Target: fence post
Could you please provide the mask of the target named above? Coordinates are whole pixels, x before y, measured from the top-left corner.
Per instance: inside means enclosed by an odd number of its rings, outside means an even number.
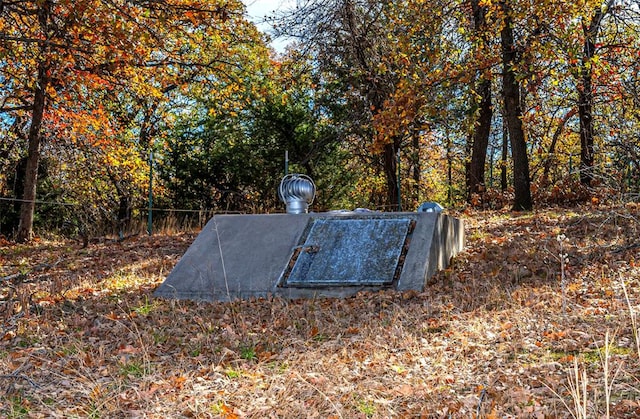
[[[153,150],[151,150],[149,156],[149,179],[148,202],[148,225],[147,232],[150,237],[152,234],[152,215],[153,195],[152,188],[153,166]]]

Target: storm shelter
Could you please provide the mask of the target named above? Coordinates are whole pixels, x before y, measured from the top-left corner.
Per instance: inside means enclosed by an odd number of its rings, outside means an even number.
[[[438,270],[446,267],[450,259],[464,248],[463,221],[441,213],[383,213],[331,212],[329,213],[250,215],[216,215],[207,224],[164,282],[155,292],[157,297],[212,301],[227,301],[240,298],[278,296],[290,298],[346,297],[364,290],[392,289],[422,291],[429,278]]]

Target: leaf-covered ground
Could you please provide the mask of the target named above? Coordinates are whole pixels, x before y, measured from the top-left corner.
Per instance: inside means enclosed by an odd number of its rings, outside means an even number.
[[[157,300],[150,296],[193,240],[196,234],[140,236],[125,241],[94,243],[83,249],[77,243],[41,241],[28,246],[0,242],[0,318],[0,412],[7,417],[248,417],[252,418],[523,417],[637,417],[640,413],[640,357],[635,323],[640,307],[640,205],[543,210],[529,214],[474,212],[461,215],[466,222],[467,248],[446,271],[439,273],[423,293],[382,292],[341,300],[257,300],[218,304]]]

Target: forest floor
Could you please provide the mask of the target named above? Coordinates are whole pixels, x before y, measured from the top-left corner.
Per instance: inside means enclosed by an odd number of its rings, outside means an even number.
[[[369,292],[345,299],[301,300],[264,299],[226,303],[203,303],[154,299],[152,294],[197,235],[192,233],[139,236],[121,242],[104,240],[83,248],[75,242],[39,240],[29,245],[0,242],[0,412],[3,417],[199,417],[248,418],[529,417],[638,417],[640,413],[640,337],[637,333],[640,313],[640,204],[624,204],[545,209],[529,213],[465,212],[466,250],[455,258],[451,267],[437,275],[423,293]]]

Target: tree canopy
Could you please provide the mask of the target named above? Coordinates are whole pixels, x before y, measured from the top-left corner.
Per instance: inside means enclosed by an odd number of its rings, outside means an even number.
[[[291,157],[290,169],[311,175],[319,186],[318,209],[365,207],[388,210],[414,210],[422,201],[439,201],[447,205],[510,206],[521,211],[550,202],[563,203],[587,199],[607,187],[606,196],[637,196],[640,189],[639,27],[640,10],[633,0],[507,2],[499,0],[462,0],[451,2],[342,0],[298,2],[298,6],[269,17],[277,36],[287,36],[292,42],[284,54],[269,49],[268,40],[248,19],[240,1],[214,0],[130,1],[110,0],[18,0],[0,3],[0,233],[29,241],[35,225],[47,230],[62,229],[64,224],[106,232],[145,217],[150,185],[156,206],[164,210],[266,212],[281,211],[275,190],[283,173],[285,152]]]

